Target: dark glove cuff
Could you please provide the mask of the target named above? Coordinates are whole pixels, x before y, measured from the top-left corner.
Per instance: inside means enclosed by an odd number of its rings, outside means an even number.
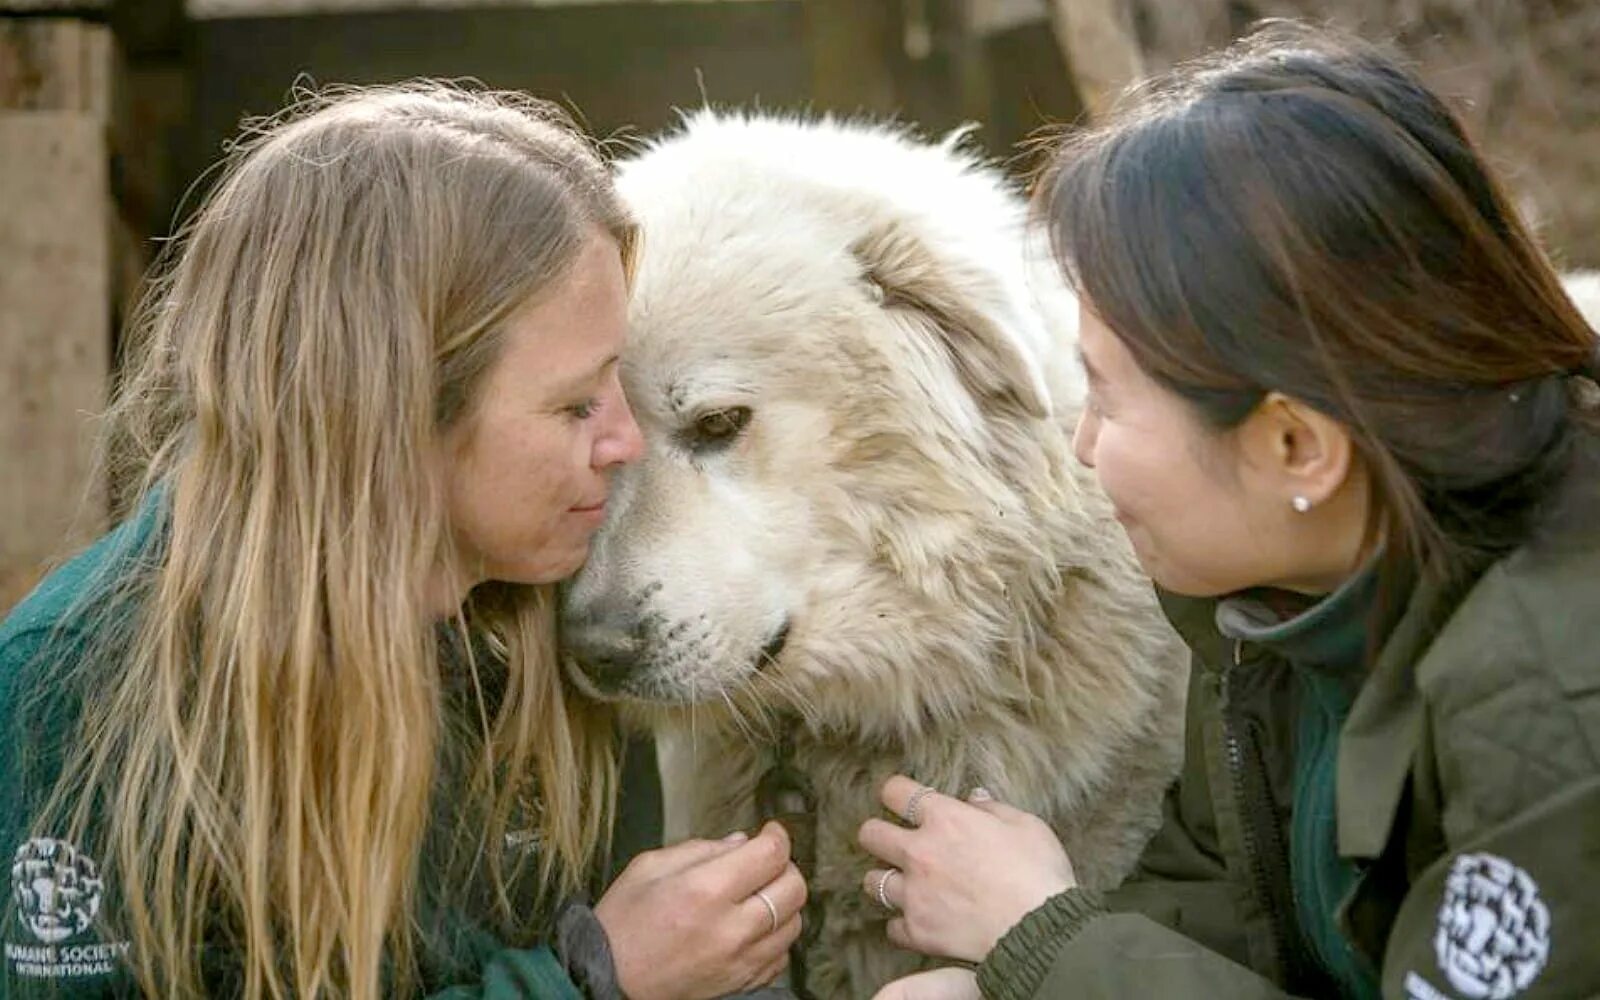
[[[588,1000],[625,1000],[619,985],[609,940],[603,927],[585,901],[573,899],[564,904],[556,915],[552,950],[574,984]]]
[[[1005,934],[977,969],[977,982],[981,995],[987,1000],[1024,1000],[1033,996],[1049,971],[1060,949],[1089,921],[1105,912],[1102,896],[1093,890],[1074,888],[1058,894],[1025,916]]]

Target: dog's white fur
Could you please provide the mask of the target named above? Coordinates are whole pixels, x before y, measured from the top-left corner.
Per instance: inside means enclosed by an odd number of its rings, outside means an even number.
[[[858,996],[923,963],[887,945],[884,913],[859,890],[869,860],[854,843],[858,824],[881,811],[876,791],[887,774],[903,771],[949,794],[984,785],[1001,799],[1047,817],[1060,832],[1085,884],[1109,887],[1127,872],[1158,819],[1160,797],[1179,761],[1186,662],[1102,497],[1069,452],[1081,392],[1071,346],[1076,306],[1028,231],[1018,196],[952,141],[930,146],[885,128],[701,114],[620,168],[620,187],[643,227],[624,382],[649,444],[648,456],[614,482],[610,520],[567,595],[568,638],[587,665],[574,674],[592,693],[658,705],[669,838],[718,835],[756,820],[752,796],[774,734],[794,720],[795,762],[816,793],[818,863],[810,886],[825,918],[808,955],[808,989],[819,998]],[[742,405],[753,415],[735,442],[720,451],[695,444],[696,417]],[[773,663],[762,653],[787,626],[787,641]]]
[[[1567,293],[1591,327],[1600,330],[1600,271],[1583,270],[1571,272],[1563,276],[1563,284]]]

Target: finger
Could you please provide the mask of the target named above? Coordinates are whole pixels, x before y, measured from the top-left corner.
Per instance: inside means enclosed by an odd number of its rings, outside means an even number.
[[[978,809],[998,819],[1009,822],[1027,817],[1031,814],[1000,801],[993,796],[986,788],[979,786],[971,791],[966,799],[968,803]]]
[[[726,853],[713,859],[717,889],[722,898],[731,902],[744,900],[779,876],[790,862],[790,845],[787,833],[779,823],[769,821],[758,834],[746,842],[729,848]]]
[[[875,857],[893,867],[904,869],[907,862],[907,849],[913,831],[879,819],[868,819],[858,830],[858,840],[861,846]]]
[[[788,967],[789,963],[789,956],[786,950],[778,960],[770,963],[759,971],[744,989],[749,990],[759,989],[773,985]],[[783,996],[790,996],[784,992]]]
[[[805,905],[809,895],[808,887],[804,878],[796,865],[789,863],[781,874],[763,890],[774,900],[782,920],[801,911]]]
[[[663,877],[677,873],[725,853],[737,846],[739,841],[693,839],[642,853],[629,864],[630,869],[637,866],[637,872],[653,877]]]
[[[908,814],[913,798],[917,799],[917,816],[918,824],[928,816],[931,808],[940,808],[938,801],[948,798],[904,775],[894,775],[885,781],[880,791],[880,800],[889,811],[909,822],[911,818]]]
[[[792,944],[799,938],[801,931],[800,917],[795,917],[767,939],[753,946],[746,952],[745,957],[758,970],[747,979],[749,989],[770,983],[778,977],[789,965]]]
[[[797,914],[774,932],[740,952],[740,967],[749,969],[762,970],[776,965],[780,969],[787,965],[791,948],[802,932],[802,920]]]
[[[772,961],[787,955],[794,944],[799,938],[803,929],[803,918],[797,913],[781,925],[778,930],[752,947],[752,953],[761,956],[764,961]]]
[[[745,940],[750,943],[775,932],[801,913],[807,894],[804,879],[791,864],[787,870],[771,883],[759,890],[739,906],[746,919],[745,925],[750,929]]]
[[[863,891],[874,904],[881,908],[886,901],[890,910],[900,910],[904,908],[904,875],[899,869],[870,869],[863,878],[862,885]]]
[[[918,949],[913,945],[906,919],[902,917],[897,917],[888,921],[886,928],[886,935],[891,943],[900,948],[914,951]]]
[[[913,1000],[932,997],[947,998],[968,997],[980,998],[973,973],[967,969],[947,967],[913,974],[891,982],[875,995],[874,1000]]]

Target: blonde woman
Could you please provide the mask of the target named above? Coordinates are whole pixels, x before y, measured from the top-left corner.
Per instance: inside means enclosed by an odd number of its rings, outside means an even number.
[[[111,453],[137,455],[145,485],[133,517],[52,576],[0,626],[0,850],[11,852],[11,889],[0,908],[0,995],[328,997],[687,997],[723,995],[774,979],[797,932],[804,890],[779,829],[643,854],[590,908],[566,901],[584,891],[609,834],[617,771],[611,719],[568,695],[556,663],[551,586],[580,566],[605,510],[608,473],[638,455],[642,443],[617,378],[632,230],[598,155],[552,107],[529,100],[422,85],[344,92],[292,110],[242,143],[157,282],[142,315],[143,356],[126,380],[107,430]]]

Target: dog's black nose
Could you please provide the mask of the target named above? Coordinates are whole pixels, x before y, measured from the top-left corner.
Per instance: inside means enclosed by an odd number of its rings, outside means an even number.
[[[643,663],[646,644],[642,624],[638,616],[622,608],[601,601],[592,606],[576,611],[570,609],[562,618],[562,641],[581,671],[599,690],[609,693],[620,691]]]

